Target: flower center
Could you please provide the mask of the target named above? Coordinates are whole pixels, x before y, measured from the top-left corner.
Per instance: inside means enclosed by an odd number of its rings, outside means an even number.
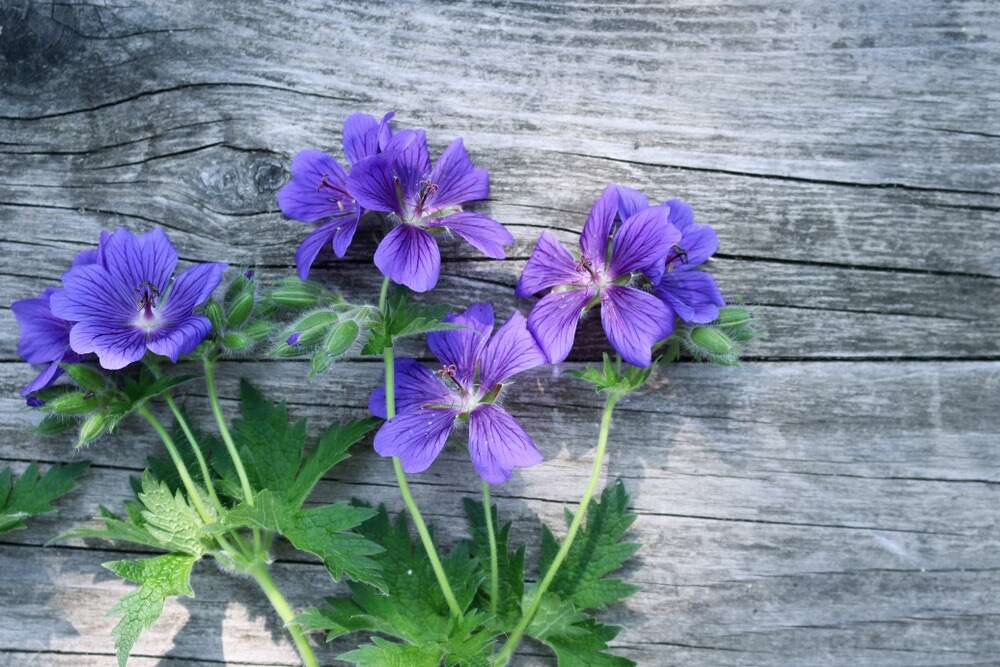
[[[159,298],[159,293],[155,286],[146,281],[140,286],[137,291],[139,295],[137,305],[138,313],[133,321],[133,325],[147,332],[149,332],[158,327],[160,323],[160,319],[155,307]]]

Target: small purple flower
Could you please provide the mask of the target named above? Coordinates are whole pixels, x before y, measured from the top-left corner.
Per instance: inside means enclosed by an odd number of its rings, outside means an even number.
[[[60,363],[78,363],[81,357],[70,349],[69,335],[72,323],[53,315],[51,309],[51,297],[59,290],[47,287],[39,297],[12,302],[11,308],[20,327],[21,333],[18,345],[18,354],[31,365],[45,365],[34,380],[21,390],[21,395],[27,397],[29,406],[36,407],[42,404],[33,394],[53,384],[64,373]],[[73,267],[97,263],[100,259],[102,248],[108,237],[107,232],[102,232],[99,247],[79,252],[72,263]]]
[[[693,211],[687,203],[679,199],[672,199],[665,203],[670,209],[670,221],[681,233],[681,239],[671,250],[664,263],[665,270],[653,292],[682,320],[689,323],[702,324],[711,322],[718,318],[720,309],[725,304],[722,294],[710,273],[697,269],[718,250],[718,239],[716,233],[709,225],[695,224]]]
[[[420,130],[404,130],[392,138],[382,153],[355,166],[348,180],[348,189],[364,208],[387,213],[394,227],[380,243],[374,257],[375,264],[385,276],[418,292],[428,291],[436,285],[440,269],[440,253],[436,242],[429,232],[452,231],[488,256],[499,259],[505,256],[504,247],[513,243],[513,237],[500,223],[482,214],[462,210],[462,204],[487,198],[489,191],[489,177],[487,172],[474,166],[465,149],[462,139],[453,140],[432,167],[424,132]]]
[[[665,304],[651,294],[632,285],[636,274],[644,274],[655,284],[662,273],[664,259],[682,235],[668,220],[670,210],[665,206],[649,206],[644,194],[615,185],[609,185],[594,204],[580,238],[580,256],[575,258],[550,232],[542,233],[520,277],[516,292],[521,298],[551,289],[534,307],[528,317],[528,326],[551,363],[559,363],[567,357],[572,347],[578,320],[588,310],[599,303],[603,329],[612,345],[627,362],[642,367],[650,366],[652,344],[672,333],[674,318]]]
[[[516,374],[545,363],[542,353],[526,328],[525,318],[517,310],[491,337],[494,321],[492,307],[487,304],[474,304],[461,314],[450,314],[445,321],[461,324],[466,328],[430,333],[427,338],[428,346],[444,366],[434,373],[413,359],[401,358],[395,361],[395,393],[396,417],[382,425],[375,437],[375,449],[381,456],[399,456],[405,471],[413,473],[425,471],[439,454],[459,417],[467,418],[469,423],[468,447],[474,466],[482,479],[494,485],[508,480],[514,468],[540,463],[543,458],[531,438],[514,418],[496,402],[503,385]],[[370,396],[369,409],[377,416],[386,419],[385,388],[380,386]]]
[[[39,297],[17,301],[12,304],[11,308],[20,327],[21,333],[17,349],[20,356],[27,362],[33,365],[45,365],[36,378],[21,390],[21,395],[27,397],[51,385],[64,372],[60,366],[61,362],[74,363],[80,359],[70,348],[69,336],[72,323],[57,317],[51,313],[50,302],[53,294],[58,291],[54,288],[47,288]]]
[[[142,358],[147,349],[174,361],[195,348],[212,329],[208,318],[193,314],[194,308],[205,302],[221,281],[226,265],[214,263],[195,265],[171,281],[178,260],[176,251],[163,231],[158,228],[139,237],[123,228],[104,238],[96,254],[96,263],[74,265],[62,278],[64,287],[51,295],[51,311],[56,317],[73,323],[69,333],[69,345],[76,354],[95,353],[104,369],[120,369]]]
[[[322,248],[329,243],[337,257],[343,257],[351,243],[364,210],[357,203],[347,188],[347,173],[333,157],[321,150],[302,150],[294,157],[291,165],[292,179],[276,194],[279,207],[286,216],[306,222],[320,224],[302,243],[296,253],[296,261],[300,278],[306,281],[312,265]],[[395,113],[389,112],[379,121],[367,114],[353,114],[346,119],[343,130],[343,149],[349,164],[354,165],[377,154],[386,147],[392,136],[390,121]]]

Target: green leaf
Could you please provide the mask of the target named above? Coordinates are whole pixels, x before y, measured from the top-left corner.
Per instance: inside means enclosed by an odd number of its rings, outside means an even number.
[[[370,644],[337,656],[339,660],[344,660],[360,667],[439,667],[442,656],[441,650],[436,648],[395,643],[375,636]]]
[[[139,589],[128,594],[115,605],[110,613],[122,616],[113,631],[116,641],[116,650],[120,667],[125,667],[129,655],[139,635],[154,624],[162,613],[165,600],[172,596],[194,596],[190,584],[190,574],[197,557],[185,554],[167,554],[153,558],[141,560],[126,560],[104,563],[104,567],[128,581],[139,584]]]
[[[201,542],[203,522],[195,510],[191,507],[180,491],[172,493],[167,485],[154,479],[147,470],[142,477],[142,490],[138,495],[140,502],[146,507],[142,512],[146,531],[167,550],[182,552],[198,557],[202,555],[205,550]]]
[[[479,666],[486,663],[497,632],[487,615],[468,609],[484,578],[478,559],[473,557],[467,542],[460,543],[443,559],[442,564],[460,606],[466,613],[465,621],[459,623],[453,619],[422,546],[411,539],[405,514],[392,521],[384,507],[380,507],[376,516],[361,527],[362,532],[386,551],[373,557],[382,568],[385,592],[360,583],[349,583],[351,598],[328,598],[325,606],[303,614],[302,625],[305,629],[327,631],[329,639],[353,632],[368,631],[402,640],[406,644],[396,644],[382,640],[341,657],[359,664],[382,664],[361,660],[394,659],[396,655],[434,657],[435,664]]]
[[[287,493],[288,502],[295,509],[299,509],[318,481],[334,466],[349,457],[348,452],[349,448],[362,439],[379,424],[380,420],[373,418],[364,419],[333,424],[321,435],[316,446],[305,458]]]
[[[258,490],[270,489],[282,497],[291,488],[300,464],[306,433],[306,424],[304,420],[290,421],[285,403],[272,403],[248,382],[243,380],[240,385],[240,408],[242,417],[233,421],[233,437],[253,487]],[[217,457],[223,461],[229,462],[227,458]]]
[[[39,475],[36,464],[29,465],[22,475],[15,480],[10,468],[0,471],[0,533],[25,527],[25,520],[29,517],[53,511],[52,502],[74,489],[78,480],[88,468],[89,464],[85,462],[51,467],[44,475]]]
[[[569,602],[547,592],[540,607],[526,633],[552,648],[557,658],[557,664],[561,667],[628,667],[636,665],[633,661],[606,653],[607,645],[620,631],[619,627],[602,624],[586,615]]]
[[[223,517],[221,529],[230,529],[244,526],[261,528],[280,533],[298,549],[319,556],[335,581],[345,576],[384,590],[379,565],[370,557],[382,551],[380,546],[351,530],[376,514],[372,509],[345,503],[336,503],[300,511],[269,489],[257,495],[252,507],[243,502]]]
[[[379,355],[390,345],[392,340],[434,331],[461,328],[463,326],[441,321],[449,310],[449,306],[416,304],[409,299],[406,290],[398,287],[392,296],[387,300],[386,313],[376,313],[370,326],[370,334],[362,351],[366,355]]]
[[[586,525],[579,530],[567,556],[549,588],[549,592],[573,603],[580,609],[599,609],[625,598],[636,591],[638,587],[608,575],[618,569],[635,554],[639,547],[637,543],[624,541],[625,536],[637,516],[628,509],[629,498],[623,483],[619,480],[603,490],[601,501],[592,502],[588,507]],[[546,572],[559,548],[559,544],[549,529],[544,526],[540,564],[540,571]],[[572,520],[572,514],[567,511],[567,524]]]
[[[508,550],[511,523],[507,523],[496,534],[498,570],[499,598],[497,606],[497,614],[507,627],[513,627],[519,620],[524,589],[523,577],[524,573],[524,557],[525,549],[523,545],[512,551]],[[490,563],[490,551],[483,504],[469,498],[464,498],[464,505],[470,528],[472,547],[473,552],[482,563]],[[489,608],[489,594],[487,582],[485,581],[481,592],[486,602],[481,606]],[[499,525],[497,508],[492,506],[494,526]]]

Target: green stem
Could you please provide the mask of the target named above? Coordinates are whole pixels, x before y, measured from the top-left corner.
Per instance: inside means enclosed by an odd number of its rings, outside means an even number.
[[[213,502],[217,507],[221,508],[222,506],[215,489],[207,462],[202,450],[189,425],[181,410],[169,392],[163,394],[166,402],[186,437],[191,448],[195,455],[204,481],[210,497]]]
[[[234,465],[239,479],[245,502],[252,507],[254,503],[254,497],[246,471],[226,422],[218,397],[214,375],[214,363],[206,357],[204,361],[205,379],[211,407],[221,436]]]
[[[491,565],[490,596],[490,605],[491,613],[496,614],[498,606],[499,596],[499,580],[497,546],[493,522],[492,510],[490,496],[490,484],[484,481],[482,484],[483,501],[490,553]]]
[[[399,458],[393,456],[393,464],[396,478],[402,498],[412,518],[439,585],[451,612],[456,617],[461,619],[463,615],[460,607],[448,581],[430,534],[423,519],[422,515],[411,494],[406,476]],[[394,386],[394,352],[391,344],[383,350],[385,371],[386,389],[386,409],[387,419],[391,420],[395,415]]]
[[[205,523],[211,523],[213,519],[207,509],[186,465],[180,455],[172,438],[161,422],[151,412],[146,405],[140,405],[137,409],[138,413],[146,419],[157,433],[163,442],[180,476],[182,482],[197,512]]]
[[[406,476],[399,458],[393,457],[394,471],[401,495],[414,523],[443,595],[453,616],[460,619],[464,616],[448,581],[427,526],[412,496]],[[390,335],[389,344],[383,349],[383,356],[385,380],[385,396],[387,421],[395,418],[394,351]],[[390,281],[387,276],[382,282],[379,299],[379,310],[385,318]]]
[[[590,501],[598,485],[615,405],[620,396],[615,393],[608,393],[603,411],[596,453],[589,481],[560,548],[537,589],[527,609],[518,624],[508,638],[494,661],[495,666],[500,667],[507,664],[517,647],[525,631],[537,612],[544,594],[552,583],[559,568],[567,556],[574,539],[581,525]]]
[[[249,572],[254,578],[284,623],[286,628],[291,636],[305,667],[320,667],[306,636],[298,625],[293,622],[295,614],[287,601],[278,589],[270,575],[266,564],[262,561],[258,561],[250,567]]]

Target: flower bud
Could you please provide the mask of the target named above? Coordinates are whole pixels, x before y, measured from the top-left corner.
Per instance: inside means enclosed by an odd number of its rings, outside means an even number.
[[[291,308],[308,308],[318,304],[321,291],[320,286],[316,283],[296,281],[289,281],[271,293],[271,298],[280,305]]]
[[[73,364],[64,366],[67,373],[77,385],[83,389],[90,391],[99,391],[105,388],[105,376],[95,369],[89,366],[80,364]]]
[[[109,420],[101,413],[95,413],[83,422],[79,431],[78,441],[76,447],[80,447],[87,444],[101,436],[106,430],[109,424]]]
[[[732,353],[735,348],[734,342],[720,330],[713,327],[703,326],[692,328],[691,335],[691,341],[708,354],[723,355]]]
[[[251,341],[244,333],[238,332],[227,332],[222,339],[222,343],[225,348],[232,351],[242,351],[249,347]]]
[[[337,318],[335,314],[329,311],[321,310],[309,314],[295,322],[292,326],[292,329],[299,334],[296,344],[306,346],[315,343],[324,337],[327,333],[327,329],[336,322]]]
[[[345,353],[353,344],[359,335],[360,329],[357,323],[353,320],[346,320],[336,325],[332,330],[326,340],[325,349],[327,354],[333,357],[339,356]]]
[[[99,402],[94,396],[78,391],[74,391],[62,394],[46,402],[45,407],[47,411],[62,414],[84,414],[92,411],[98,407]]]
[[[225,321],[223,311],[220,305],[213,300],[208,302],[204,308],[204,314],[209,319],[216,334],[221,334],[225,328],[224,323]]]
[[[252,288],[241,293],[233,300],[228,312],[227,323],[228,327],[233,328],[237,328],[243,324],[248,318],[253,310],[255,299],[254,291]]]
[[[272,323],[265,321],[259,321],[249,324],[243,332],[251,341],[256,342],[263,340],[269,336],[272,328]]]

